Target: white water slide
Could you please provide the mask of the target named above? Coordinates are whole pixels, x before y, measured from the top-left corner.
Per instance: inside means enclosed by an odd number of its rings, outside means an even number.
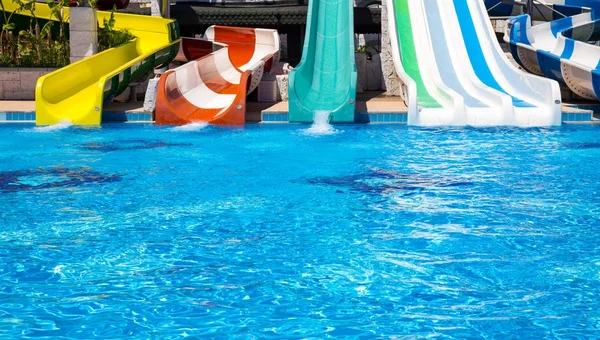
[[[552,126],[561,124],[561,104],[558,82],[521,72],[506,58],[497,41],[484,5],[480,0],[386,0],[390,11],[390,33],[396,69],[404,85],[404,95],[409,111],[408,123],[412,125],[430,126],[445,125],[497,126],[501,125],[520,126]]]

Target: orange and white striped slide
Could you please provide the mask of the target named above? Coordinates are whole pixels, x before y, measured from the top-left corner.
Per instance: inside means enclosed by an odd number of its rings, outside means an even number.
[[[264,72],[269,72],[274,62],[279,61],[279,37],[276,30],[217,26],[210,26],[205,33],[205,40],[191,39],[182,39],[179,59],[192,60],[184,65],[168,71],[161,76],[158,86],[155,123],[163,125],[180,125],[196,122],[205,122],[217,125],[245,125],[246,96],[258,86]]]

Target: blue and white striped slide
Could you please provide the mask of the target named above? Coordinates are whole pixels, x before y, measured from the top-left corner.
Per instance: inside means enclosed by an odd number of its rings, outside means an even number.
[[[509,19],[509,27],[505,35],[504,40],[509,43],[511,52],[515,60],[529,72],[554,79],[568,86],[574,93],[583,98],[593,100],[600,100],[600,47],[589,44],[586,42],[600,40],[600,16],[598,11],[593,11],[533,26],[529,15],[523,15]],[[599,1],[594,2],[600,7]],[[585,1],[579,1],[580,5]]]

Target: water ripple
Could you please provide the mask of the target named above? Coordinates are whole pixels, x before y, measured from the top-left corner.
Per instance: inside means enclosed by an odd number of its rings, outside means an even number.
[[[600,186],[596,178],[598,127],[567,126],[559,129],[427,129],[385,126],[335,126],[344,133],[312,139],[302,134],[304,127],[257,125],[235,130],[206,128],[200,133],[174,133],[170,129],[124,124],[89,130],[69,129],[59,134],[36,134],[1,125],[0,178],[5,187],[26,186],[0,195],[0,338],[44,337],[53,338],[201,338],[375,338],[406,339],[432,337],[452,339],[479,338],[596,338],[600,336],[600,273],[600,208],[596,203]],[[69,174],[79,179],[78,185],[59,185]]]

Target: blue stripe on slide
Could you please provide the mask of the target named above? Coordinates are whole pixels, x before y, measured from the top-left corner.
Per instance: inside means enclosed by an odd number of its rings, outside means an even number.
[[[597,98],[600,98],[600,72],[596,70],[592,70],[592,82],[594,91]]]
[[[527,24],[529,19],[529,15],[519,15],[521,16],[513,17],[507,21],[512,24],[509,34],[510,39],[511,43],[522,43],[528,45],[532,45],[527,35]]]
[[[559,19],[561,20],[556,20],[550,23],[551,29],[551,31],[554,37],[557,37],[559,33],[573,27],[573,22],[572,18],[568,17],[569,18]]]
[[[446,39],[444,35],[444,28],[442,22],[442,14],[438,4],[429,6],[426,12],[427,21],[429,26],[430,37],[437,66],[441,77],[444,84],[456,92],[464,98],[465,105],[469,107],[488,107],[486,105],[467,91],[461,83],[457,74],[456,69],[452,63],[450,52],[452,48],[453,42]]]
[[[455,10],[458,17],[465,45],[466,45],[471,63],[476,74],[481,81],[488,86],[504,93],[508,94],[499,84],[493,75],[486,61],[475,27],[472,17],[472,15],[466,0],[454,0]],[[533,105],[515,97],[512,97],[513,105],[519,107],[531,107]]]
[[[575,40],[570,39],[566,39],[564,49],[560,57],[561,58],[566,59],[570,59],[572,56],[574,52],[575,44]]]
[[[557,56],[545,51],[539,50],[537,52],[537,60],[541,71],[545,76],[558,81],[564,83],[561,70],[561,64],[560,60]]]

